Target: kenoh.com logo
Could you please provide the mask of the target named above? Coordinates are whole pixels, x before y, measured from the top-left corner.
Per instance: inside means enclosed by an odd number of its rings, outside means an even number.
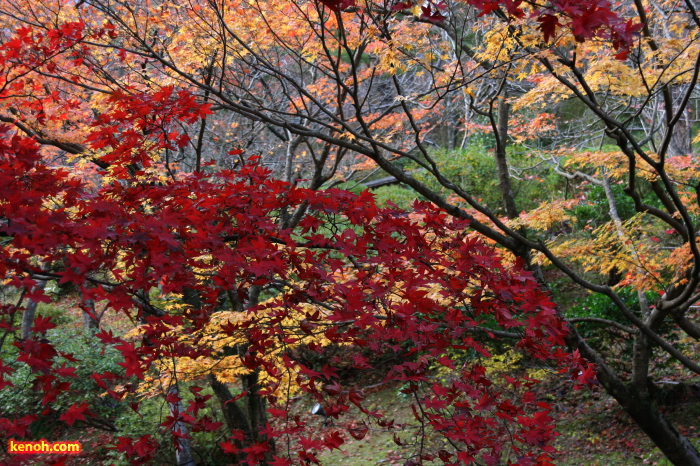
[[[80,442],[74,441],[63,441],[49,442],[44,439],[37,441],[16,441],[11,438],[8,442],[8,452],[11,454],[79,454],[82,450],[82,446]]]

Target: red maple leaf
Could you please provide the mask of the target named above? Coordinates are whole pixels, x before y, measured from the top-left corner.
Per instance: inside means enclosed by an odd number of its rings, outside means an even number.
[[[336,449],[340,449],[340,446],[345,442],[341,435],[339,431],[333,431],[331,434],[324,437],[323,444],[330,450]]]
[[[85,415],[93,415],[89,410],[87,402],[83,402],[79,404],[74,404],[65,412],[58,419],[65,422],[71,427],[76,421],[85,421],[86,419]]]
[[[556,34],[556,29],[561,26],[557,17],[553,15],[549,14],[544,14],[539,16],[538,16],[537,20],[540,24],[539,28],[542,32],[544,37],[544,42],[549,42]]]
[[[33,333],[44,333],[48,330],[56,328],[56,324],[52,323],[52,318],[49,316],[45,317],[41,316],[37,316],[34,321],[32,328]]]

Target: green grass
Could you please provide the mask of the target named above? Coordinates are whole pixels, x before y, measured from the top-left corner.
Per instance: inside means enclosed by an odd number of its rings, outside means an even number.
[[[346,435],[346,441],[338,450],[326,451],[319,456],[324,465],[365,466],[404,464],[407,452],[394,442],[394,432],[403,440],[408,435],[405,431],[380,428],[374,423],[363,440],[356,440]],[[391,385],[369,395],[365,401],[369,410],[382,410],[389,419],[393,419],[398,423],[407,423],[413,421],[413,416],[405,395],[399,394],[399,387]],[[352,414],[362,419],[363,414],[356,410]]]

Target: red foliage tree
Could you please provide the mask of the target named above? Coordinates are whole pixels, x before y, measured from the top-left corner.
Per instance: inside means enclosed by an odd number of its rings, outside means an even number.
[[[184,343],[170,331],[176,326],[186,333],[198,333],[209,321],[223,291],[233,291],[246,306],[241,319],[224,328],[227,335],[244,335],[247,340],[242,361],[247,368],[264,372],[266,382],[258,392],[269,399],[269,413],[284,421],[264,428],[267,439],[294,433],[300,439],[290,458],[276,459],[274,464],[315,461],[309,449],[335,448],[344,440],[336,433],[321,439],[304,437],[304,426],[293,421],[276,390],[284,374],[264,356],[294,342],[282,323],[293,311],[305,315],[297,333],[323,333],[330,342],[358,349],[402,354],[405,361],[390,367],[385,378],[407,382],[406,393],[415,394],[417,420],[450,439],[455,451],[416,451],[417,458],[439,457],[460,462],[500,457],[507,448],[501,442],[508,431],[515,441],[509,446],[523,458],[534,458],[551,451],[552,427],[547,406],[528,394],[518,400],[497,389],[478,360],[456,367],[455,352],[471,350],[488,357],[485,346],[474,334],[499,335],[499,327],[518,335],[518,344],[535,359],[580,367],[580,361],[558,349],[565,331],[548,297],[538,287],[533,278],[518,266],[505,266],[492,248],[464,235],[464,225],[425,204],[415,204],[416,221],[404,211],[377,208],[370,196],[339,191],[313,192],[272,180],[260,166],[248,165],[235,172],[185,176],[169,184],[143,183],[124,178],[94,192],[63,170],[50,168],[41,159],[35,141],[3,130],[6,136],[0,146],[1,162],[3,255],[0,270],[16,286],[31,290],[38,277],[73,283],[88,296],[145,323],[143,342],[139,345],[104,332],[96,334],[105,343],[116,345],[123,355],[124,374],[95,374],[95,378],[119,401],[136,385],[118,392],[111,388],[125,377],[142,378],[161,358],[211,356],[209,349]],[[357,390],[339,385],[338,366],[310,367],[286,353],[284,364],[294,374],[294,383],[323,403],[328,414],[339,419],[352,403],[374,418],[381,414],[367,411]],[[15,341],[20,360],[34,371],[48,407],[59,392],[70,389],[69,368],[53,363],[58,353],[42,336],[52,324],[37,320],[32,338]],[[202,306],[175,315],[156,308],[147,301],[150,291],[160,286],[162,292],[181,293],[197,290]],[[271,448],[269,441],[226,444],[230,452],[243,452],[249,464],[257,464]],[[275,212],[304,205],[306,212],[298,231],[278,227]],[[24,438],[29,418],[0,420],[6,434]],[[137,459],[150,457],[149,452],[136,452],[137,445],[148,445],[146,439],[122,440],[116,447]],[[81,404],[60,415],[70,425],[90,415],[89,407]],[[436,365],[454,368],[454,378],[444,382],[433,381],[427,371]],[[256,304],[249,301],[255,288],[277,289],[275,299]],[[198,419],[195,412],[178,420],[200,429],[213,428],[206,419]],[[366,357],[357,351],[351,365],[358,370],[372,370]],[[60,208],[46,207],[46,199],[61,199]],[[217,270],[206,280],[196,270]],[[36,266],[36,258],[51,266],[44,271]],[[271,309],[265,322],[258,319],[265,307]],[[532,381],[510,380],[512,388]],[[6,319],[3,331],[17,331]],[[17,312],[17,308],[4,306],[5,315]],[[176,418],[163,425],[174,430]],[[203,265],[203,253],[213,258]]]
[[[96,336],[122,353],[123,374],[95,373],[92,378],[119,402],[137,390],[129,379],[142,379],[161,362],[177,358],[218,357],[211,348],[191,339],[208,326],[224,300],[240,317],[221,328],[223,335],[239,337],[238,351],[242,365],[250,371],[244,396],[257,399],[265,410],[244,429],[229,422],[231,437],[221,448],[248,464],[316,463],[318,450],[339,448],[346,433],[362,439],[368,428],[364,420],[345,423],[352,405],[387,429],[392,421],[367,408],[358,387],[344,386],[338,374],[341,369],[376,372],[366,352],[400,355],[400,360],[385,369],[385,380],[404,381],[419,426],[418,441],[407,465],[437,458],[451,464],[481,462],[494,465],[502,459],[518,464],[547,463],[554,433],[548,405],[536,399],[528,389],[535,381],[526,377],[499,383],[489,377],[480,359],[489,357],[488,340],[509,337],[535,361],[552,362],[585,380],[592,371],[577,357],[561,350],[566,330],[547,295],[519,264],[504,264],[494,249],[466,233],[466,223],[448,216],[428,203],[416,203],[412,212],[377,207],[370,194],[355,195],[341,190],[309,191],[270,178],[268,171],[253,162],[233,171],[187,174],[164,180],[149,171],[153,153],[188,143],[172,130],[178,122],[192,122],[209,111],[189,94],[166,88],[150,93],[114,93],[108,110],[95,119],[87,146],[107,154],[98,161],[108,179],[96,188],[43,156],[37,140],[0,128],[0,274],[32,300],[48,300],[36,281],[47,280],[73,284],[88,300],[102,301],[141,324],[143,338],[137,343],[103,331]],[[59,351],[43,336],[53,325],[49,319],[36,319],[30,338],[17,339],[14,318],[22,306],[2,305],[2,341],[13,341],[20,362],[32,369],[48,415],[58,394],[70,390],[73,367],[58,363]],[[57,54],[81,48],[82,26],[76,22],[44,35],[23,31],[2,47],[3,98],[16,97],[28,83],[24,70],[44,66]],[[198,413],[208,399],[192,387],[195,399],[186,409],[178,392],[169,392],[166,398],[172,413],[160,427],[172,432],[176,447],[194,431],[217,430],[221,425]],[[317,437],[289,411],[279,385],[293,383],[322,404],[326,413],[342,423]],[[329,360],[318,368],[288,349],[307,335],[323,336],[330,344],[347,346],[351,362]],[[157,445],[147,436],[136,439],[120,437],[113,448],[127,454],[135,465],[151,461]],[[150,299],[154,291],[196,296],[194,303],[179,312],[158,308]],[[0,417],[0,436],[26,438],[36,414],[17,418]],[[88,403],[80,403],[59,414],[70,426],[94,416]],[[13,368],[0,362],[0,387],[6,387]],[[453,369],[442,381],[429,376],[430,370],[440,366]],[[450,447],[435,448],[426,440],[433,435],[445,437]],[[285,227],[280,220],[287,214],[300,217],[297,228]],[[270,362],[269,354],[279,354],[284,367]],[[322,355],[325,347],[311,344],[307,348]],[[275,449],[275,440],[288,442],[288,449]],[[33,98],[31,102],[40,112],[42,103]],[[54,106],[61,96],[49,95]],[[258,299],[262,290],[271,298]]]

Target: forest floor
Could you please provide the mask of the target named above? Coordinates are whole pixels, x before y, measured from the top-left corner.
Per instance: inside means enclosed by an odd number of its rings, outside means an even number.
[[[592,390],[583,389],[554,402],[553,416],[556,421],[557,430],[560,434],[555,444],[558,453],[555,457],[555,464],[576,466],[583,465],[595,466],[622,465],[671,465],[651,441],[620,407],[614,399],[599,387]],[[700,399],[675,399],[662,409],[676,427],[698,447],[700,443]]]
[[[653,465],[666,466],[670,464],[648,438],[627,416],[612,398],[599,387],[574,389],[572,383],[562,376],[553,375],[536,388],[538,396],[552,405],[552,414],[559,435],[554,445],[558,451],[552,460],[555,465],[568,466]],[[311,409],[316,402],[305,396],[294,398],[292,412],[300,415],[302,421],[315,428],[315,435],[328,435],[338,430],[346,441],[338,449],[318,454],[322,464],[336,466],[404,465],[409,447],[397,446],[395,435],[403,442],[410,440],[410,431],[372,425],[363,439],[357,440],[347,433],[347,421],[324,424],[324,417],[311,415]],[[410,424],[414,419],[408,395],[401,393],[401,384],[382,384],[380,375],[373,378],[351,381],[364,386],[366,409],[380,411],[397,424]],[[675,426],[699,448],[700,441],[700,380],[684,380],[686,386],[699,389],[683,394],[671,393],[666,398],[665,412]],[[43,315],[52,315],[63,328],[79,327],[81,315],[75,303],[65,302],[60,305],[46,305],[39,311]],[[133,325],[122,318],[102,322],[116,333],[125,333]],[[363,415],[356,410],[349,415],[361,420]],[[76,457],[70,464],[90,464]],[[98,432],[93,434],[86,432],[86,437],[103,435]]]
[[[543,394],[553,406],[552,415],[556,422],[556,429],[559,435],[555,443],[556,452],[552,462],[558,466],[577,466],[652,465],[667,466],[671,465],[647,437],[626,415],[613,399],[600,388],[573,390],[563,390],[561,381],[542,384],[541,390],[551,392]],[[353,466],[390,465],[404,465],[406,452],[394,442],[394,433],[383,429],[371,429],[365,438],[358,441],[346,435],[347,440],[339,449],[332,452],[325,452],[319,456],[323,464]],[[366,402],[369,409],[380,409],[398,423],[412,422],[413,416],[409,403],[399,391],[400,386],[387,386],[368,395]],[[700,400],[678,400],[675,404],[665,408],[665,412],[673,422],[696,446],[700,447]],[[309,422],[316,422],[322,431],[322,418],[315,419],[311,417]],[[406,435],[398,430],[399,437]],[[336,426],[326,426],[329,431]],[[443,464],[440,460],[434,464]]]

